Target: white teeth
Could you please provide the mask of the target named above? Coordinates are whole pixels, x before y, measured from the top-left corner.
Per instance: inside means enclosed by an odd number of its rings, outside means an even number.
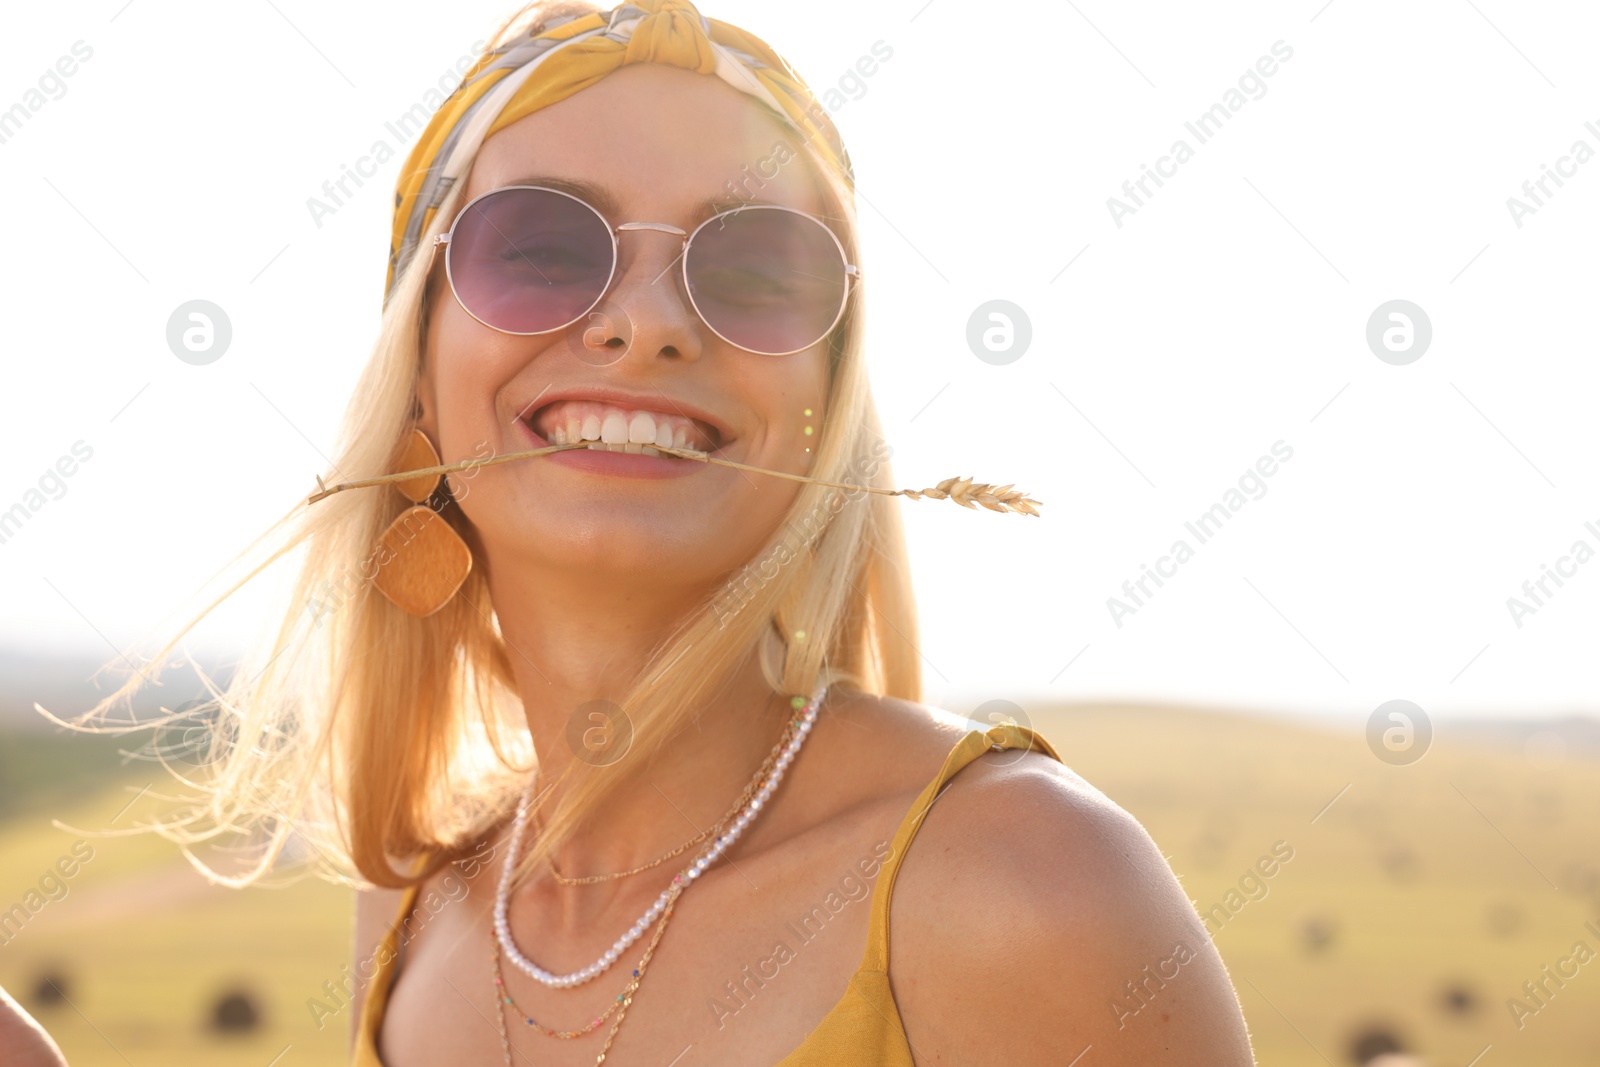
[[[628,434],[627,438],[630,443],[650,443],[656,440],[656,424],[654,418],[646,412],[636,412],[628,424]]]
[[[549,442],[556,445],[586,443],[607,447],[612,451],[659,455],[661,449],[708,448],[700,437],[700,431],[684,416],[644,410],[619,409],[593,402],[578,402],[561,411],[553,412],[538,425]]]

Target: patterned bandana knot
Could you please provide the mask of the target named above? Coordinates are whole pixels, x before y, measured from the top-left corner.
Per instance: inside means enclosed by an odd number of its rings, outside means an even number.
[[[692,5],[681,0],[661,0],[659,6],[646,0],[635,0],[635,6],[656,11],[635,25],[627,43],[623,63],[659,62],[706,74],[715,74],[716,62],[714,47],[705,20]]]

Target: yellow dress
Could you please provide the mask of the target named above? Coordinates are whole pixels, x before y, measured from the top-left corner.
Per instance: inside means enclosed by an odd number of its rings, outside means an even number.
[[[922,791],[898,828],[873,893],[865,954],[845,993],[800,1045],[773,1067],[913,1067],[913,1058],[890,987],[888,968],[888,917],[893,884],[906,852],[935,796],[957,772],[986,751],[1029,747],[1060,759],[1050,744],[1026,727],[1000,723],[986,731],[973,729],[955,745],[937,776]],[[368,986],[351,1067],[384,1067],[377,1050],[377,1040],[394,975],[393,962],[380,966]],[[413,907],[419,886],[412,886],[404,895],[399,912],[384,941],[387,951],[375,953],[379,960],[395,960],[398,927]]]

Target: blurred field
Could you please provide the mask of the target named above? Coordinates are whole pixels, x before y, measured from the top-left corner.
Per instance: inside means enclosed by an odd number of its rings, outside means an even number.
[[[1384,1035],[1436,1067],[1593,1067],[1600,1062],[1600,955],[1586,963],[1517,1028],[1506,1002],[1582,943],[1600,954],[1600,939],[1583,924],[1600,921],[1600,755],[1584,744],[1497,742],[1440,724],[1431,751],[1412,767],[1388,766],[1372,756],[1361,736],[1328,733],[1288,722],[1193,710],[1129,708],[1035,709],[1032,722],[1075,768],[1139,818],[1158,841],[1202,912],[1225,902],[1254,864],[1283,841],[1294,857],[1232,900],[1243,903],[1214,936],[1236,982],[1262,1065],[1355,1065],[1357,1043],[1378,1051]],[[349,961],[351,894],[320,883],[238,892],[208,887],[159,839],[88,839],[96,854],[68,883],[68,896],[49,904],[0,950],[0,979],[58,1038],[74,1067],[176,1063],[297,1067],[346,1063],[348,1016],[340,1014],[319,1032],[305,1003]],[[0,787],[0,909],[19,901],[79,838],[51,826],[52,818],[85,828],[105,827],[156,773],[119,764],[110,748],[34,735],[3,738]],[[261,1006],[260,1026],[241,1036],[220,1036],[205,1025],[218,996],[235,986],[250,992]],[[65,977],[68,1002],[44,1003],[34,988],[46,972]]]

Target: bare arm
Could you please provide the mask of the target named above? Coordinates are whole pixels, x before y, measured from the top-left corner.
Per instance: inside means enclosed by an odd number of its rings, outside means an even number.
[[[0,1060],[10,1067],[67,1067],[67,1063],[59,1048],[46,1032],[4,989],[0,987]]]

